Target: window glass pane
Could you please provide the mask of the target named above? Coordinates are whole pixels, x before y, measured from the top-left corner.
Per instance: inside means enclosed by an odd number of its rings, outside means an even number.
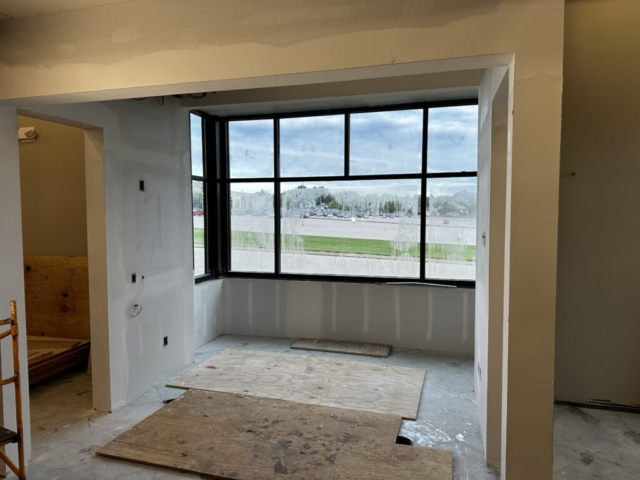
[[[422,134],[423,110],[403,110],[399,111],[376,112],[352,114],[350,122],[350,174],[355,175],[384,174],[420,173],[422,169]]]
[[[280,164],[281,176],[285,177],[300,176],[319,176],[344,175],[344,133],[345,115],[332,115],[330,116],[318,116],[280,119]]]
[[[426,243],[426,278],[439,279],[475,280],[476,253],[476,219],[477,197],[477,178],[437,178],[427,180],[428,206],[427,212]]]
[[[472,106],[464,106],[435,108],[429,109],[428,137],[427,149],[428,155],[428,173],[444,172],[477,171],[478,117],[478,108],[476,104]]]
[[[281,269],[283,273],[419,278],[419,263],[420,221],[419,214],[420,180],[377,181],[350,181],[290,183],[282,182],[281,257]]]
[[[268,119],[266,120],[234,121],[229,123],[229,152],[230,174],[231,178],[274,177],[274,120]]]
[[[275,244],[274,231],[274,185],[270,183],[232,183],[230,187],[231,207],[231,270],[239,272],[266,272],[275,273],[275,263],[274,248]]]
[[[193,236],[194,258],[194,275],[198,276],[206,274],[205,239],[205,214],[204,191],[204,184],[200,181],[192,181],[193,215]]]
[[[202,124],[201,117],[190,113],[191,150],[192,175],[199,176],[203,176],[203,153],[202,130]]]

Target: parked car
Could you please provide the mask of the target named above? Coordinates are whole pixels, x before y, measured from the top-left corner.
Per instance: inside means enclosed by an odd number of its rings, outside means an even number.
[[[193,215],[196,216],[204,216],[204,210],[200,209],[193,209]]]

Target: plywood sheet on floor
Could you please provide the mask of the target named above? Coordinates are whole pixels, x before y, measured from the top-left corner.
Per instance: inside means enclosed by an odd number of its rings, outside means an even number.
[[[191,390],[97,451],[99,455],[164,467],[218,479],[264,480],[288,478],[294,480],[387,480],[391,479],[414,480],[452,480],[452,453],[443,451],[394,444],[402,420],[399,416],[357,411],[198,390]]]
[[[218,354],[169,383],[171,387],[199,389],[247,395],[342,408],[356,409],[397,415],[409,419],[416,419],[426,371],[422,369],[354,361],[343,361],[293,354],[229,349]]]
[[[338,341],[315,339],[300,339],[290,346],[292,349],[338,353],[376,357],[385,358],[389,356],[391,346],[387,345],[373,344],[354,342]]]

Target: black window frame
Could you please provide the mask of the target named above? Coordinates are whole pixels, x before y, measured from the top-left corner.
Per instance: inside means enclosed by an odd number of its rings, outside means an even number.
[[[203,152],[207,172],[215,172],[215,180],[208,175],[205,196],[205,215],[209,212],[205,233],[205,242],[208,274],[196,278],[196,282],[217,278],[240,278],[381,284],[401,284],[434,285],[474,289],[476,280],[426,278],[426,253],[427,183],[430,178],[478,178],[477,166],[475,171],[428,172],[428,132],[429,110],[435,108],[478,105],[477,98],[450,101],[439,101],[369,107],[319,110],[219,117],[203,112],[195,112],[203,118]],[[390,179],[421,179],[420,250],[420,278],[298,274],[282,273],[280,269],[281,265],[280,200],[282,182],[309,182]],[[421,173],[403,174],[350,175],[350,115],[358,113],[410,110],[423,109],[422,148],[422,169]],[[279,121],[284,118],[309,117],[327,115],[345,115],[345,157],[344,175],[284,177],[280,176]],[[274,272],[240,272],[230,270],[231,249],[230,198],[232,183],[274,183]],[[272,119],[274,123],[274,177],[229,178],[229,139],[229,121]]]
[[[204,229],[205,273],[194,277],[195,284],[220,277],[217,269],[218,261],[215,257],[215,253],[218,243],[216,221],[216,212],[210,208],[216,208],[218,203],[216,196],[217,187],[215,183],[217,166],[216,161],[218,157],[215,151],[210,153],[209,149],[216,150],[218,143],[215,133],[215,125],[208,121],[207,116],[201,112],[195,111],[189,111],[189,123],[192,115],[199,117],[201,122],[202,144],[203,175],[193,175],[193,159],[191,159],[192,211],[193,209],[193,182],[198,181],[203,183]],[[192,216],[192,243],[195,253],[195,240],[193,236],[193,214]],[[193,265],[195,273],[195,254],[194,252]],[[209,131],[214,126],[214,132]],[[190,137],[190,146],[192,140]]]

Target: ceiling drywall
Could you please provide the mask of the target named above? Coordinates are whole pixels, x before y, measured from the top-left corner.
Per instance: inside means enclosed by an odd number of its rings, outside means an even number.
[[[213,115],[226,116],[249,115],[298,112],[318,110],[328,110],[350,108],[372,107],[429,102],[466,99],[473,99],[477,97],[477,87],[459,88],[405,92],[400,92],[370,95],[356,95],[344,97],[329,97],[318,99],[303,99],[275,102],[237,103],[233,103],[218,105],[211,105],[196,109]]]
[[[0,21],[15,18],[24,18],[55,13],[120,3],[124,3],[131,0],[3,0],[0,4]]]
[[[481,69],[394,77],[389,79],[372,79],[302,85],[291,87],[278,87],[213,92],[199,100],[187,95],[182,98],[182,106],[188,108],[222,116],[271,113],[279,113],[366,107],[444,100],[467,99],[477,98],[479,85],[482,75]]]

